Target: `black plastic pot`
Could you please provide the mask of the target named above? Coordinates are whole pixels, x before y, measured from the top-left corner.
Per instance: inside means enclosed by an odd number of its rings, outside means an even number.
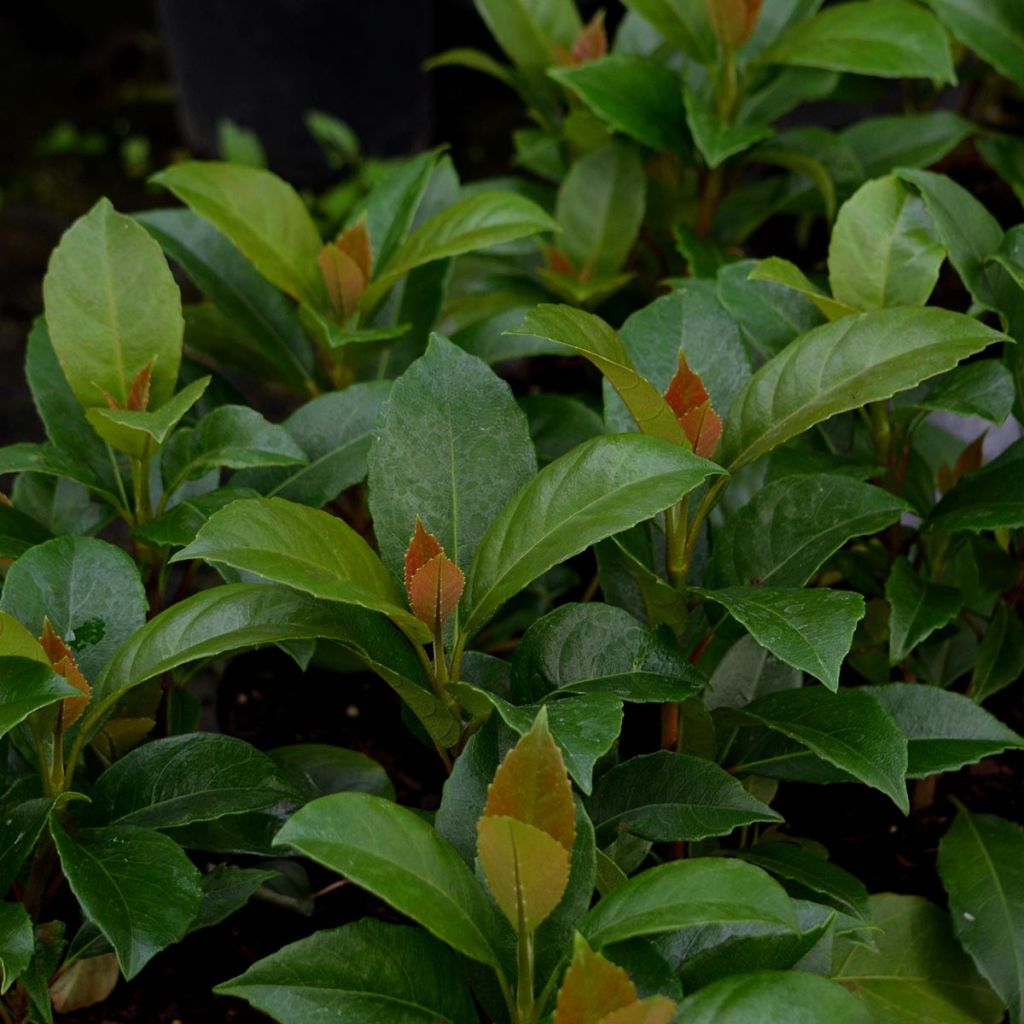
[[[218,155],[218,125],[227,118],[259,135],[272,168],[296,183],[315,186],[330,180],[328,167],[302,119],[310,109],[322,110],[344,119],[358,133],[366,152],[376,155],[395,155],[415,151],[429,141],[431,109],[429,83],[420,66],[431,51],[432,0],[373,0],[369,3],[336,0],[159,0],[159,9],[172,75],[178,91],[183,134],[191,148],[205,157]]]

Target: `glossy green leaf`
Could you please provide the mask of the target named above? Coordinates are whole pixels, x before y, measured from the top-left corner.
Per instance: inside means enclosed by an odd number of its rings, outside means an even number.
[[[940,22],[930,12],[905,0],[855,0],[827,9],[791,27],[764,55],[765,61],[892,78],[929,78],[952,84],[956,81],[948,38]]]
[[[643,935],[652,935],[700,925],[739,922],[770,924],[796,929],[796,918],[792,904],[782,888],[762,870],[740,862],[714,858],[700,858],[666,864],[641,872],[603,898],[586,916],[580,930],[595,947]]]
[[[906,560],[902,558],[894,563],[885,587],[885,595],[890,607],[889,641],[889,664],[899,664],[936,630],[948,624],[959,612],[963,602],[963,594],[956,588],[934,583],[923,579],[917,575]]]
[[[683,93],[687,124],[693,137],[694,143],[709,168],[717,168],[730,157],[748,150],[754,145],[774,135],[774,130],[770,125],[753,123],[728,124],[723,121],[711,98],[686,87]]]
[[[645,209],[646,181],[643,163],[636,147],[621,140],[613,140],[582,157],[571,166],[562,183],[557,196],[555,217],[562,230],[558,240],[559,249],[568,257],[581,276],[600,278],[614,274],[626,263],[638,235]]]
[[[621,397],[643,433],[666,440],[685,448],[692,447],[672,410],[661,394],[635,367],[618,334],[602,319],[586,312],[566,306],[542,304],[532,309],[518,327],[510,333],[542,338],[562,344],[588,359],[602,372]]]
[[[263,276],[287,294],[316,308],[326,306],[326,295],[317,260],[322,243],[318,231],[303,202],[293,188],[269,171],[227,163],[187,161],[170,166],[152,177],[153,182],[168,189],[196,213],[228,237]]]
[[[315,507],[323,507],[366,476],[368,455],[374,423],[381,405],[389,393],[390,381],[356,383],[342,391],[321,395],[306,403],[283,422],[282,426],[300,448],[308,461],[302,466],[245,470],[232,477],[233,485],[251,487],[270,497],[277,496]]]
[[[199,911],[189,926],[189,933],[218,924],[246,904],[253,895],[266,883],[281,877],[279,871],[256,868],[242,868],[227,864],[220,864],[203,875],[201,880],[202,900]]]
[[[236,501],[212,515],[191,545],[174,555],[172,562],[200,558],[210,562],[248,571],[327,600],[353,604],[385,614],[415,637],[424,633],[422,625],[405,608],[403,596],[382,563],[363,538],[339,518],[324,512],[276,498]]]
[[[966,474],[958,483],[932,510],[928,521],[938,532],[949,533],[1024,527],[1024,479],[1021,474],[1021,465],[1024,461],[1024,442],[1018,441],[1006,450],[997,458],[977,472]]]
[[[177,262],[196,286],[236,326],[244,333],[257,355],[294,387],[309,389],[313,367],[311,348],[292,304],[258,272],[251,262],[212,224],[186,209],[162,209],[136,214],[135,218],[161,245],[165,253]],[[247,352],[234,353],[230,365],[246,370]]]
[[[1024,832],[1019,825],[990,815],[976,814],[962,807],[951,829],[939,844],[938,871],[948,895],[954,931],[957,938],[1007,1007],[1011,1024],[1019,1024],[1024,1018]]]
[[[0,819],[3,823],[3,830],[0,834],[0,896],[4,895],[16,879],[23,865],[34,851],[36,844],[46,825],[48,816],[53,806],[54,800],[41,798],[24,800],[12,806],[6,803],[0,806]]]
[[[98,778],[91,792],[92,809],[103,824],[164,828],[211,820],[225,815],[260,809],[297,796],[269,757],[248,744],[229,736],[207,733],[196,733],[150,741],[125,755]]]
[[[837,946],[832,976],[851,991],[874,1011],[878,1024],[995,1024],[1002,1019],[1003,1007],[956,943],[948,917],[937,907],[920,897],[884,893],[870,897],[874,949],[848,940]]]
[[[685,119],[680,78],[674,71],[644,58],[620,53],[614,53],[602,58],[571,67],[559,67],[548,72],[555,80],[571,89],[589,109],[615,129],[628,135],[657,152],[674,152],[685,156],[691,148],[684,126]]]
[[[628,759],[599,777],[587,808],[600,837],[608,838],[616,831],[626,831],[652,841],[699,840],[714,836],[729,835],[735,828],[757,822],[781,822],[782,817],[746,791],[742,784],[712,762],[698,757],[662,751]]]
[[[418,516],[462,570],[467,571],[482,536],[505,505],[535,473],[536,461],[525,418],[516,404],[509,387],[482,362],[438,335],[433,335],[426,352],[395,383],[380,412],[369,457],[369,506],[382,559],[396,579],[402,579],[404,558]],[[486,425],[486,429],[467,429],[468,424]],[[480,487],[480,479],[489,479],[488,487]]]
[[[508,600],[544,572],[604,538],[631,527],[675,503],[707,477],[720,471],[714,464],[666,441],[642,435],[626,434],[599,437],[588,441],[543,469],[515,495],[482,538],[468,580],[464,601],[470,610],[463,630],[471,636]]]
[[[298,811],[278,834],[278,844],[288,844],[368,890],[466,956],[495,967],[500,963],[500,939],[504,926],[483,887],[457,853],[426,821],[411,811],[377,797],[358,793],[341,793],[315,800]]]
[[[903,731],[877,700],[862,688],[843,688],[832,694],[816,686],[774,693],[761,698],[739,712],[745,719],[757,723],[794,740],[816,755],[867,785],[886,793],[906,814],[908,803],[905,783],[908,761],[908,741]],[[756,763],[741,766],[744,771],[757,771]]]
[[[875,1018],[867,1007],[839,985],[825,978],[800,971],[737,974],[722,979],[684,1000],[680,1011],[687,1024],[748,1024],[755,1019],[760,1024],[820,1024],[824,1019],[833,1024],[875,1024]]]
[[[32,923],[23,905],[19,903],[0,902],[0,994],[6,993],[22,973],[29,967],[34,947],[34,936]]]
[[[1024,87],[1024,19],[1019,6],[1012,0],[927,0],[934,11],[956,37],[1005,76],[1015,81],[1018,86]]]
[[[652,25],[673,45],[693,60],[705,64],[712,63],[716,54],[716,42],[707,17],[705,5],[699,0],[627,0],[626,5]]]
[[[182,349],[183,323],[179,291],[158,245],[130,218],[116,212],[107,199],[102,199],[67,231],[53,253],[44,283],[44,298],[51,342],[69,385],[83,407],[107,407],[106,391],[124,407],[136,376],[151,365],[150,408],[157,409],[168,400],[176,384]]]
[[[62,537],[31,548],[7,572],[0,608],[12,615],[37,635],[41,634],[44,619],[48,618],[53,628],[71,647],[82,671],[88,680],[94,680],[115,649],[146,620],[146,600],[137,567],[125,552],[105,542],[90,538]]]
[[[705,578],[710,586],[749,584],[792,587],[802,587],[828,558],[852,538],[877,533],[899,519],[910,506],[883,489],[845,476],[830,474],[808,474],[775,480],[756,492],[749,502],[730,516],[714,537],[712,556]]]
[[[574,3],[570,0],[473,0],[478,12],[503,50],[518,67],[529,72],[545,68],[553,62],[552,46],[556,44],[569,48],[581,29],[581,22]]]
[[[626,701],[642,703],[684,700],[700,691],[705,679],[676,646],[642,624],[622,609],[602,603],[566,604],[535,621],[526,631],[516,649],[511,665],[510,692],[516,703],[539,702],[555,691],[582,693],[612,693]]]
[[[822,589],[796,589],[752,585],[713,590],[695,590],[698,594],[721,605],[750,632],[754,639],[781,660],[812,675],[831,690],[838,689],[840,665],[851,648],[854,631],[865,611],[863,598],[854,592]]]
[[[865,178],[880,177],[898,167],[926,167],[937,162],[953,150],[974,131],[973,124],[949,111],[935,110],[924,114],[896,115],[862,119],[853,123],[842,132],[842,137],[857,156],[862,166]]]
[[[160,547],[166,546],[183,547],[192,542],[199,530],[207,521],[212,514],[234,501],[259,497],[258,493],[253,489],[229,486],[220,488],[192,498],[184,497],[174,503],[169,509],[135,529],[133,535],[150,544]]]
[[[4,735],[34,712],[64,698],[81,696],[80,692],[51,670],[49,665],[24,657],[5,657],[0,657],[0,676],[4,682],[0,690],[0,736]]]
[[[364,310],[373,310],[398,280],[416,268],[432,262],[537,234],[557,230],[557,225],[542,209],[529,199],[513,193],[493,191],[470,194],[432,216],[412,232],[379,270],[363,295],[361,305]]]
[[[218,993],[243,999],[283,1024],[306,1024],[315,1018],[341,1018],[350,1024],[476,1024],[478,1019],[458,958],[436,940],[418,929],[396,926],[366,918],[338,929],[324,930],[285,947],[249,968],[243,975],[217,986]]]
[[[267,753],[287,779],[307,800],[337,792],[350,791],[366,792],[389,799],[395,799],[394,787],[382,765],[368,756],[357,751],[318,743],[302,743],[275,748]]]
[[[967,316],[933,308],[895,308],[856,315],[813,329],[788,346],[756,372],[726,417],[720,460],[732,470],[748,464],[785,441],[832,416],[893,395],[956,365],[962,359],[1004,338]]]
[[[1013,375],[1003,363],[996,359],[981,359],[958,367],[898,397],[896,404],[898,408],[905,406],[919,410],[950,412],[962,416],[977,416],[995,424],[1002,424],[1010,414],[1015,398]]]
[[[792,262],[778,257],[770,257],[758,262],[751,271],[749,280],[772,282],[789,288],[808,298],[828,320],[837,320],[855,313],[856,309],[827,295],[818,287]]]
[[[922,201],[911,193],[897,178],[889,176],[865,183],[840,209],[831,236],[828,265],[832,293],[836,299],[860,310],[906,305],[924,305],[934,289],[946,253]]]
[[[123,825],[106,828],[84,829],[71,834],[51,818],[51,829],[65,877],[87,917],[96,924],[113,947],[125,978],[133,978],[159,951],[183,938],[200,905],[199,873],[174,841],[149,829]]]

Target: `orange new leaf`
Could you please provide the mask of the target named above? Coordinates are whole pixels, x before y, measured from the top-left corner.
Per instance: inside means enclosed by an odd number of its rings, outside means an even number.
[[[425,529],[421,521],[417,516],[413,535],[405,554],[404,579],[411,609],[416,616],[437,632],[457,606],[465,584],[465,578],[461,570],[445,553],[437,538]]]
[[[82,715],[91,697],[91,688],[81,672],[71,650],[64,641],[53,629],[48,619],[44,619],[40,642],[55,672],[82,693],[83,697],[67,697],[61,703],[63,714],[63,724],[66,729]]]
[[[565,974],[558,994],[553,1024],[598,1024],[603,1018],[616,1011],[636,1003],[638,999],[637,989],[624,970],[591,949],[583,938],[577,937],[573,959]]]
[[[740,47],[750,38],[757,24],[763,0],[705,0],[709,20],[716,37],[720,43],[733,49]]]
[[[680,352],[678,368],[664,395],[697,454],[709,459],[716,450],[722,431],[722,420],[712,406],[706,389],[699,375],[689,368],[684,355]]]
[[[147,411],[150,395],[150,388],[153,364],[151,360],[138,374],[131,384],[125,408],[132,411]]]

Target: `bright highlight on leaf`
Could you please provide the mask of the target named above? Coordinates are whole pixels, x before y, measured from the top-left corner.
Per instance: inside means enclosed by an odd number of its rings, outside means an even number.
[[[677,370],[664,395],[697,454],[707,458],[713,457],[722,433],[722,420],[712,406],[708,393],[699,374],[689,368],[685,356],[681,351]]]
[[[82,696],[65,698],[61,703],[63,714],[63,727],[67,728],[80,718],[91,698],[91,688],[78,666],[72,650],[53,629],[48,619],[44,619],[40,642],[56,674],[61,676],[76,689],[81,692]]]
[[[518,933],[531,934],[557,907],[565,891],[570,873],[569,861],[575,839],[575,808],[571,787],[561,752],[548,729],[546,709],[542,709],[530,731],[515,745],[499,767],[490,786],[483,814],[477,823],[478,852],[488,886],[501,909]]]
[[[553,1024],[669,1024],[676,1014],[676,1003],[671,999],[661,996],[640,1000],[635,986],[625,971],[598,953],[594,952],[583,938],[577,934],[573,960],[567,970],[557,997]]]
[[[318,261],[333,311],[339,320],[348,320],[356,313],[360,299],[370,279],[372,271],[372,247],[367,223],[365,217],[340,234],[335,242],[325,245],[318,255]]]
[[[405,585],[411,608],[417,618],[431,627],[436,635],[457,606],[465,585],[465,575],[455,562],[448,558],[436,537],[427,531],[417,516],[414,533],[406,552],[404,571]]]

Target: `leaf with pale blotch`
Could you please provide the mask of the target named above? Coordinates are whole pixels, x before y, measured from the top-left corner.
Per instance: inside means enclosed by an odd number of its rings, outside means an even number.
[[[557,840],[537,827],[507,816],[484,816],[478,822],[478,853],[488,885],[499,907],[517,932],[531,934],[555,910],[564,895],[570,874],[569,853]]]
[[[673,411],[697,454],[709,459],[714,453],[721,435],[722,427],[721,418],[711,405],[710,398],[699,374],[689,368],[684,354],[680,352],[677,370],[664,395],[666,401]]]
[[[567,852],[571,852],[575,838],[575,808],[570,783],[562,755],[548,728],[546,709],[542,709],[530,731],[511,749],[499,767],[489,787],[483,817],[509,816],[539,829],[555,839]]]
[[[434,534],[426,530],[417,515],[413,534],[406,551],[404,563],[404,581],[407,593],[414,576],[428,561],[443,553],[444,549]]]
[[[599,1024],[606,1015],[635,1004],[638,998],[637,989],[624,970],[591,949],[585,940],[577,935],[573,959],[565,973],[557,998],[553,1024]]]
[[[408,583],[408,596],[413,614],[432,629],[437,637],[444,624],[457,606],[465,585],[465,577],[462,571],[442,550],[419,569]]]
[[[44,618],[43,628],[40,642],[56,674],[61,676],[83,695],[81,697],[65,698],[61,703],[63,715],[63,727],[67,728],[80,718],[91,698],[91,688],[82,673],[71,649],[53,629],[48,618]]]
[[[678,1005],[670,998],[663,996],[654,996],[637,1002],[608,1014],[600,1020],[599,1024],[668,1024],[675,1019]]]

